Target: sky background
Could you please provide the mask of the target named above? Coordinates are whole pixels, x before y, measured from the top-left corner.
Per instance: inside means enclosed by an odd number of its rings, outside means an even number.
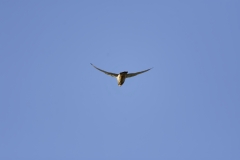
[[[32,160],[53,159],[64,160],[68,159],[97,160],[157,160],[161,159],[168,160],[240,160],[240,155],[240,64],[240,0],[207,0],[195,1],[189,0],[143,1],[139,0],[93,1],[22,1],[0,0],[0,159],[9,160]],[[155,67],[148,72],[126,80],[123,86],[119,87],[115,78],[106,75],[93,68],[90,63],[104,70],[117,73],[124,71],[135,72]]]

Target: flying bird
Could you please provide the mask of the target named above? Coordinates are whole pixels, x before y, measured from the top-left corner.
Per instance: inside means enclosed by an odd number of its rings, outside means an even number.
[[[118,84],[120,87],[122,86],[125,81],[126,78],[129,78],[135,76],[139,74],[141,74],[150,70],[151,69],[153,68],[151,68],[146,70],[134,73],[128,73],[128,71],[120,72],[119,74],[108,72],[98,68],[92,64],[90,63],[93,67],[102,72],[110,76],[117,78]]]

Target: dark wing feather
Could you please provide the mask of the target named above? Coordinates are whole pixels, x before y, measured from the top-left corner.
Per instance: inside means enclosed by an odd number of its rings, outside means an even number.
[[[151,67],[150,69],[149,69],[142,71],[134,73],[131,73],[127,74],[126,78],[129,78],[135,76],[139,74],[141,74],[148,71],[152,69]]]
[[[90,63],[93,67],[102,72],[113,77],[117,77],[119,75],[114,73],[108,72],[98,68],[92,64]]]

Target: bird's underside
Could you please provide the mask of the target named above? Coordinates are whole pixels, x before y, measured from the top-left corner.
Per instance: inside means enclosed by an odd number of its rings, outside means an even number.
[[[102,72],[110,76],[117,78],[118,84],[120,86],[124,84],[126,78],[129,78],[135,76],[139,74],[141,74],[150,70],[151,69],[153,68],[151,68],[143,71],[132,73],[128,73],[128,71],[120,72],[119,74],[108,72],[98,68],[92,64],[90,63],[93,67]]]

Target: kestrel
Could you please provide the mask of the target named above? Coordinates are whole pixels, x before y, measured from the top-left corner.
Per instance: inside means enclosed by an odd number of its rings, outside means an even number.
[[[148,71],[151,69],[152,69],[152,68],[142,71],[134,73],[128,73],[128,71],[120,72],[119,74],[108,72],[98,68],[92,64],[90,63],[93,67],[102,72],[110,76],[117,78],[118,84],[120,87],[122,86],[125,81],[126,78],[129,78]]]

